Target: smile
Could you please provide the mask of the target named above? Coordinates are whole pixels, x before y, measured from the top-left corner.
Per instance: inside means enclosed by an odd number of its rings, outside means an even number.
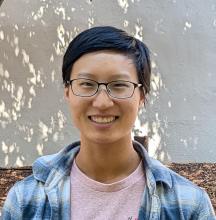
[[[118,118],[114,116],[91,116],[89,117],[91,121],[102,124],[105,124],[110,123],[116,120]]]

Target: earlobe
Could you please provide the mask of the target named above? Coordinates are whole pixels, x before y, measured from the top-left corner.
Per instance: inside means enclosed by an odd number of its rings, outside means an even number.
[[[64,89],[64,96],[67,101],[69,98],[69,89],[70,88],[66,87]]]
[[[139,108],[142,108],[145,104],[145,103],[144,99],[141,99],[139,103]]]
[[[145,106],[145,96],[142,92],[140,95],[139,107],[141,107],[139,108],[143,107],[144,104]]]

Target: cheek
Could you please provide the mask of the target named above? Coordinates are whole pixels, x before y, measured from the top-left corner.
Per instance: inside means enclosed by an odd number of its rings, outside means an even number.
[[[88,100],[82,100],[81,98],[75,97],[74,96],[70,98],[69,105],[70,111],[72,118],[73,121],[76,126],[81,122],[81,120],[85,119],[86,115],[87,115],[87,111],[89,104]]]
[[[126,119],[129,123],[130,120],[130,123],[134,123],[137,116],[138,115],[139,105],[137,101],[132,101],[132,102],[128,104],[123,106],[123,110],[126,114],[124,115],[128,118]]]
[[[71,115],[74,122],[78,121],[76,120],[80,118],[80,114],[81,114],[83,108],[80,102],[80,101],[75,98],[76,99],[71,99],[69,102],[69,106]]]
[[[70,112],[73,125],[74,126],[78,129],[80,129],[81,120],[82,116],[81,118],[81,112],[77,109],[80,109],[73,106],[70,106]]]

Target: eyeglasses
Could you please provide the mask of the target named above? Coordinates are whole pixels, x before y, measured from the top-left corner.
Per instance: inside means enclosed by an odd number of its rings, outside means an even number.
[[[115,98],[120,99],[124,99],[132,97],[133,94],[135,89],[135,88],[144,86],[142,84],[138,84],[133,82],[121,80],[112,81],[108,83],[99,83],[96,81],[89,79],[83,78],[79,78],[77,79],[73,79],[69,81],[66,81],[66,86],[70,85],[72,91],[74,95],[82,97],[90,97],[95,95],[99,90],[100,85],[104,85],[106,88],[107,93],[112,97]]]

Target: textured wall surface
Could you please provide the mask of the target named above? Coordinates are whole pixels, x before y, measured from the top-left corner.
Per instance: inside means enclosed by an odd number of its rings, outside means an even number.
[[[38,156],[56,152],[66,145],[79,138],[79,134],[71,122],[70,115],[63,96],[63,87],[61,77],[61,67],[63,54],[69,41],[81,31],[89,27],[100,25],[112,25],[124,29],[145,42],[151,50],[153,71],[152,84],[152,92],[145,109],[141,110],[134,129],[135,134],[149,135],[149,154],[165,162],[216,162],[216,119],[215,115],[216,109],[216,6],[215,0],[189,0],[185,1],[175,0],[154,1],[150,0],[112,0],[108,1],[96,0],[63,0],[40,0],[36,1],[24,0],[3,1],[0,10],[0,167],[31,165]]]

